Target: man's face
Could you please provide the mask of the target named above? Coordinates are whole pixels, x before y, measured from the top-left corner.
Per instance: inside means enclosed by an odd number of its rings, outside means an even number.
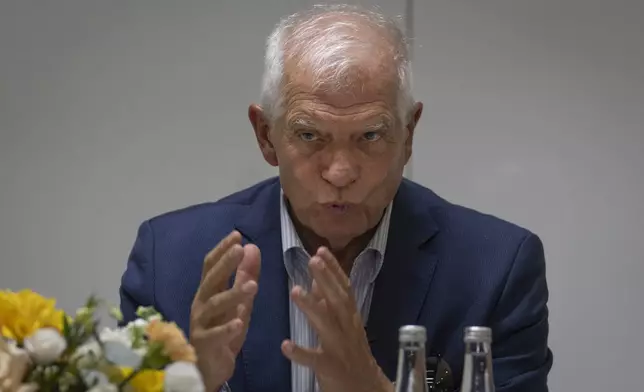
[[[251,107],[250,114],[264,157],[270,164],[278,166],[283,189],[298,222],[327,241],[332,248],[343,248],[352,240],[377,225],[385,209],[394,196],[401,181],[404,167],[410,157],[414,123],[419,119],[421,108],[420,103],[409,124],[401,124],[397,111],[395,90],[381,83],[371,83],[353,91],[330,94],[314,90],[306,75],[293,76],[284,91],[284,115],[271,127],[263,118],[260,107]]]

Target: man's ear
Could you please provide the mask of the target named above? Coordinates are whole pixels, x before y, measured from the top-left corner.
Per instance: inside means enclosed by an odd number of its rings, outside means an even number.
[[[407,134],[407,138],[405,142],[406,156],[406,163],[411,158],[412,152],[413,139],[416,126],[420,120],[421,116],[422,116],[423,106],[422,102],[417,102],[414,106],[411,118],[408,123],[406,127],[408,132]]]
[[[273,166],[278,166],[278,161],[275,149],[273,143],[270,139],[271,133],[271,126],[263,109],[259,105],[253,104],[249,106],[248,112],[248,116],[255,133],[256,140],[266,162]]]

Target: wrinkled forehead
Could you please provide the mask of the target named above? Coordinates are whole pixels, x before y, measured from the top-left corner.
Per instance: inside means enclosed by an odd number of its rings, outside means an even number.
[[[398,85],[396,79],[377,66],[371,68],[356,66],[342,73],[335,73],[331,71],[327,74],[314,72],[306,67],[286,69],[284,83],[282,87],[284,111],[287,116],[305,111],[309,116],[331,119],[335,117],[352,116],[357,119],[361,117],[370,117],[391,118],[395,120],[397,109]]]
[[[397,122],[397,109],[395,97],[386,89],[369,86],[363,88],[327,90],[311,88],[310,84],[302,83],[293,83],[291,88],[287,90],[284,102],[284,119],[287,126],[299,125],[322,124],[332,125],[342,123],[348,126],[353,125],[360,127],[367,124],[374,125],[378,124],[388,128],[394,126]]]

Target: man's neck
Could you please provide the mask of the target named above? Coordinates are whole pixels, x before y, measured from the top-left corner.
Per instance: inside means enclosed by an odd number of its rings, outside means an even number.
[[[331,252],[335,256],[345,273],[349,275],[353,266],[354,262],[357,257],[367,246],[377,230],[378,225],[359,236],[352,239],[347,243],[340,246],[335,246],[326,239],[319,236],[308,228],[301,224],[293,212],[288,201],[286,204],[294,226],[306,251],[312,255],[316,253],[318,248],[322,246],[328,247]]]

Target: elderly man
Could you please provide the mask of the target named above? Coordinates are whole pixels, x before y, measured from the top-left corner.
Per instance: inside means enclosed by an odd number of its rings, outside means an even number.
[[[414,101],[410,89],[411,72],[405,38],[394,22],[378,14],[355,8],[335,6],[295,14],[283,20],[268,39],[261,103],[249,107],[249,118],[265,161],[279,168],[279,175],[215,202],[178,210],[142,223],[122,280],[121,305],[126,321],[133,319],[136,306],[153,306],[185,330],[198,351],[199,363],[208,391],[229,390],[240,392],[294,391],[359,392],[392,391],[396,372],[398,327],[407,324],[423,324],[428,330],[428,354],[444,358],[452,369],[457,386],[463,369],[463,328],[469,325],[488,325],[494,330],[493,354],[496,390],[506,392],[547,391],[547,375],[553,362],[548,343],[548,293],[542,244],[536,235],[511,223],[445,201],[427,188],[403,178],[403,170],[412,153],[413,136],[422,113],[422,104]]]

